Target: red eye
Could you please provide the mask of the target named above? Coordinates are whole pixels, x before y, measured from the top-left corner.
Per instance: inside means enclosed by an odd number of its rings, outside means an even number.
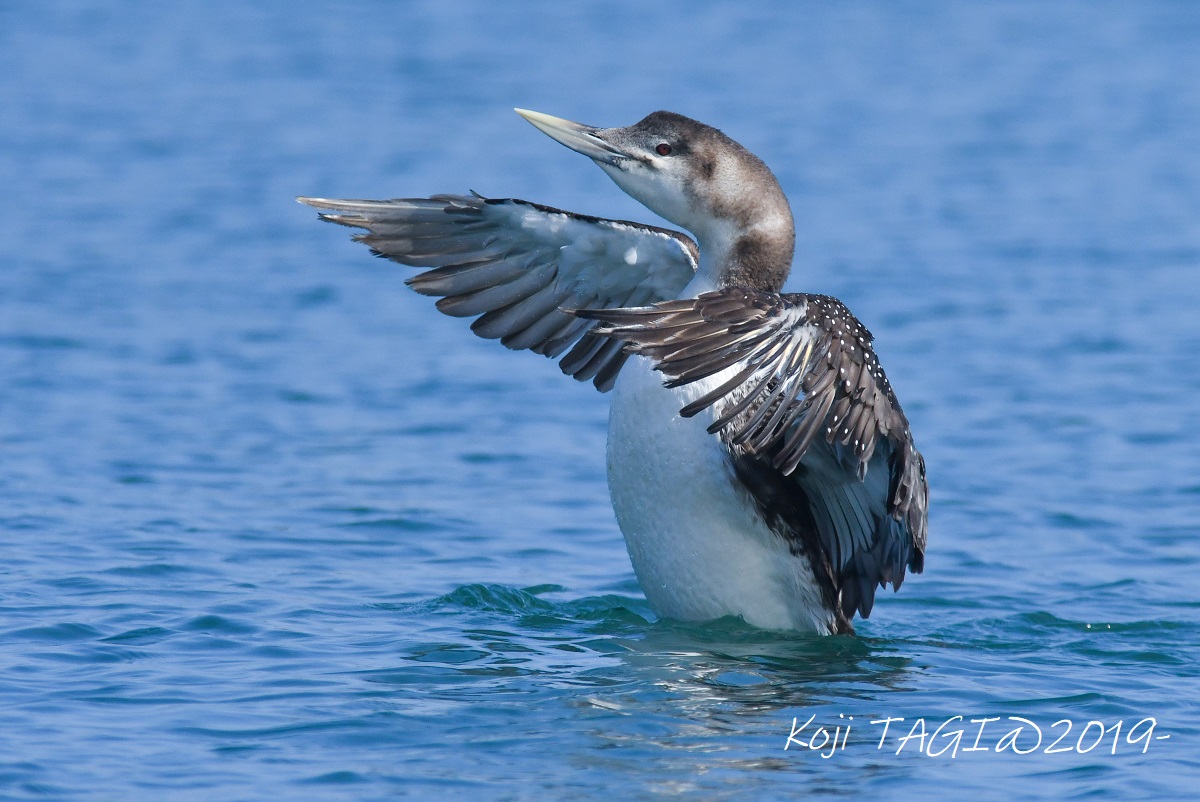
[[[658,154],[662,156],[666,156],[672,154],[672,149],[670,145],[665,143],[660,143],[655,149]]]

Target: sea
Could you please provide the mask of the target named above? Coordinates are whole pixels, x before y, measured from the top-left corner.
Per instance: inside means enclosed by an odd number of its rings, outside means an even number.
[[[0,795],[2,800],[776,800],[781,799],[1194,800],[1200,773],[1200,3],[1182,2],[571,2],[64,2],[0,2]],[[767,161],[791,199],[799,238],[789,290],[837,295],[869,328],[927,462],[931,496],[927,570],[881,596],[856,636],[816,637],[754,629],[738,618],[690,624],[657,617],[639,589],[610,506],[604,469],[608,397],[561,374],[555,362],[480,339],[404,285],[413,269],[376,259],[293,197],[386,198],[473,191],[661,225],[591,164],[529,127],[513,106],[611,127],[669,108],[720,128]]]

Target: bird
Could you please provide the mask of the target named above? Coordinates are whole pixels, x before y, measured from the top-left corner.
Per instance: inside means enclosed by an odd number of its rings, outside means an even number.
[[[593,160],[622,190],[660,217],[692,234],[644,223],[594,217],[518,199],[452,194],[385,200],[344,200],[298,197],[327,221],[363,230],[353,237],[379,256],[424,270],[406,281],[447,315],[472,318],[474,334],[560,360],[562,372],[612,394],[607,449],[609,492],[636,576],[651,608],[659,617],[697,622],[739,616],[752,627],[823,635],[854,634],[853,618],[870,616],[878,587],[899,590],[907,571],[922,572],[927,540],[928,488],[924,459],[872,345],[872,333],[835,297],[781,291],[792,267],[795,239],[794,217],[780,183],[764,162],[718,129],[677,113],[657,110],[631,126],[602,128],[519,108],[516,112],[558,143]]]

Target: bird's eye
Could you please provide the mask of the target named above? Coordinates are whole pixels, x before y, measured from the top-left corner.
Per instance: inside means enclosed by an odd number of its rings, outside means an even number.
[[[657,145],[655,149],[657,153],[661,156],[666,156],[672,154],[672,147],[668,144],[662,143]]]

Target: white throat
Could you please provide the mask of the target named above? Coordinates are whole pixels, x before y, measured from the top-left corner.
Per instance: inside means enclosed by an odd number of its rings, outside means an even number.
[[[695,297],[702,293],[718,289],[727,266],[733,258],[733,252],[737,239],[744,233],[730,221],[714,220],[703,233],[695,230],[690,231],[697,237],[700,254],[696,275],[683,291],[681,297]]]

